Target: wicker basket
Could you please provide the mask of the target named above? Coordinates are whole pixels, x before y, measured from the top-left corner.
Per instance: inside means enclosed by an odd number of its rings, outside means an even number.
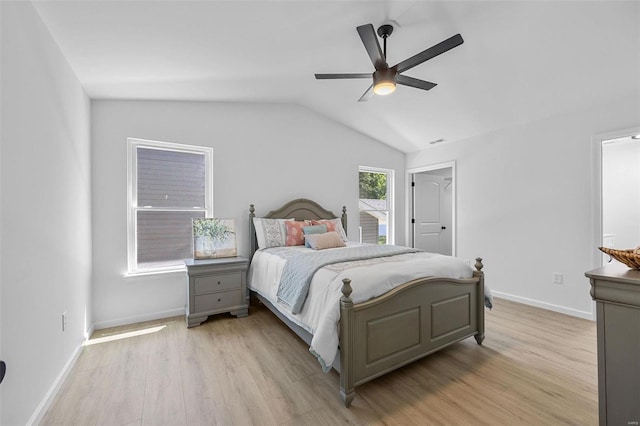
[[[626,249],[624,250],[607,248],[605,247],[599,247],[599,250],[607,254],[616,260],[626,265],[631,268],[640,270],[640,247],[635,249]]]

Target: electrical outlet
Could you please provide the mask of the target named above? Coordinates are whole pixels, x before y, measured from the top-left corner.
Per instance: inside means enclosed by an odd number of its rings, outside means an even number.
[[[66,330],[68,322],[68,316],[67,312],[64,312],[62,315],[62,330],[63,332]]]
[[[563,275],[562,273],[554,272],[553,275],[553,283],[558,284],[563,284]]]

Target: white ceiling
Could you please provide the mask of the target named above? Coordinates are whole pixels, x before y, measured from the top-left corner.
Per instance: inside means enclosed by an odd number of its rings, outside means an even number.
[[[230,102],[296,103],[407,153],[426,148],[432,140],[454,141],[604,102],[640,91],[640,2],[586,1],[283,1],[178,1],[36,1],[36,8],[91,98],[104,99],[200,100]],[[391,19],[399,24],[388,41],[388,61],[391,66],[459,32],[465,40],[463,45],[407,71],[406,75],[439,83],[429,92],[402,86],[391,96],[375,96],[366,103],[356,102],[371,82],[367,80],[314,80],[314,73],[373,72],[373,67],[355,29],[358,25],[371,23],[376,27]]]

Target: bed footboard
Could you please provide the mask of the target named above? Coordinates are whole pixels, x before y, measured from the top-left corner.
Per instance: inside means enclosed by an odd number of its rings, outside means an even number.
[[[474,336],[479,345],[484,340],[484,279],[482,259],[477,258],[473,278],[460,280],[434,277],[418,279],[404,284],[376,299],[355,305],[351,299],[352,287],[350,279],[344,279],[342,287],[340,333],[340,394],[347,408],[355,396],[355,387],[470,336]]]

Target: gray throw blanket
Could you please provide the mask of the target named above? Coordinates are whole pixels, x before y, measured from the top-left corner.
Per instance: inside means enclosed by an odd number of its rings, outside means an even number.
[[[344,248],[336,250],[325,250],[312,253],[299,254],[289,259],[286,263],[283,270],[277,293],[278,301],[288,305],[294,315],[299,313],[306,299],[312,278],[316,271],[324,266],[337,263],[398,255],[407,253],[418,252],[419,250],[406,247],[386,245],[364,245]]]

